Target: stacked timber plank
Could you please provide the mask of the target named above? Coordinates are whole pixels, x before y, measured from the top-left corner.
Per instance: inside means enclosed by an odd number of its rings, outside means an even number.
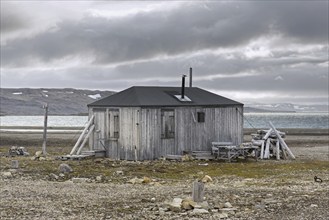
[[[295,159],[295,157],[287,145],[284,140],[286,134],[277,130],[276,129],[271,122],[269,123],[271,128],[268,130],[258,130],[256,134],[252,134],[252,145],[260,147],[260,153],[259,158],[262,159],[269,159],[273,157],[274,157],[278,160],[283,159]]]

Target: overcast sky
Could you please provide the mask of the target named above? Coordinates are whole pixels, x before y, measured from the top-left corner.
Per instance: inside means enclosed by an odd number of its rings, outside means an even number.
[[[108,1],[1,1],[1,88],[21,87],[42,88],[81,88],[119,91],[134,85],[159,86],[181,86],[181,74],[188,74],[189,67],[193,67],[193,85],[244,103],[256,102],[269,103],[285,102],[305,104],[328,104],[328,47],[328,1],[200,1],[126,1],[122,2]]]

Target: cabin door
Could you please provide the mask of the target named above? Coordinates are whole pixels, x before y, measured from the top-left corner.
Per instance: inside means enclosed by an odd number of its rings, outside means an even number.
[[[108,111],[107,128],[108,143],[107,157],[109,157],[113,159],[120,159],[120,151],[118,143],[118,141],[120,137],[120,118],[119,110],[117,109],[112,109]]]

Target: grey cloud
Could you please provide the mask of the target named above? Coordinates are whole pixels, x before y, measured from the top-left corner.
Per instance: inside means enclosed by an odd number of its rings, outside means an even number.
[[[1,8],[0,6],[1,16],[1,34],[2,34],[18,30],[23,29],[29,26],[29,24],[28,19],[23,17],[20,11],[10,3],[3,1],[5,2],[1,2]]]
[[[94,64],[107,64],[146,59],[163,55],[174,55],[202,50],[229,47],[235,47],[247,43],[256,38],[278,32],[286,36],[297,38],[301,41],[308,39],[308,43],[322,41],[327,36],[328,28],[328,21],[322,21],[328,15],[328,11],[325,7],[326,3],[314,1],[309,9],[310,4],[299,2],[295,4],[280,2],[280,4],[252,2],[235,2],[231,3],[215,2],[209,2],[207,7],[203,7],[199,4],[186,4],[175,10],[159,12],[140,13],[132,16],[113,19],[86,17],[79,22],[66,20],[57,24],[58,30],[39,34],[34,38],[22,40],[18,39],[10,41],[2,49],[1,61],[4,66],[21,66],[28,65],[37,60],[46,63],[59,59],[83,56],[89,56],[94,58]],[[293,10],[306,12],[304,14],[298,13],[292,14]],[[309,10],[317,10],[315,16]]]

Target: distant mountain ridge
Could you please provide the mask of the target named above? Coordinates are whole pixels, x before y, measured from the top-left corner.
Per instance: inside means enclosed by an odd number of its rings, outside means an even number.
[[[91,103],[98,99],[106,97],[115,93],[114,91],[85,90],[68,88],[62,89],[56,89],[42,88],[38,89],[22,88],[0,88],[0,115],[43,115],[44,111],[41,107],[47,102],[49,106],[49,115],[86,115],[88,112],[87,104]],[[253,112],[324,112],[328,112],[328,105],[300,105],[288,103],[270,104],[253,103],[249,104],[245,104],[244,113]]]
[[[328,112],[329,110],[329,106],[327,105],[306,105],[287,103],[280,103],[268,104],[256,103],[252,103],[250,104],[245,104],[245,109],[249,108],[253,109],[257,109],[258,111],[269,112]]]
[[[0,115],[40,115],[44,114],[44,110],[42,108],[46,102],[49,106],[49,115],[80,115],[87,114],[88,112],[87,104],[91,103],[96,100],[113,94],[116,92],[110,91],[89,90],[71,89],[73,88],[60,89],[54,89],[42,88],[38,89],[20,88],[0,88]]]

